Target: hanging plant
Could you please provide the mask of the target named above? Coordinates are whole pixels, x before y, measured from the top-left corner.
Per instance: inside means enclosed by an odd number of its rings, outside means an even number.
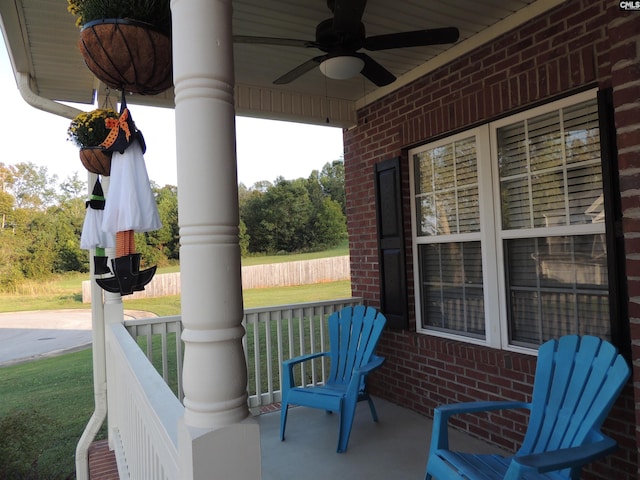
[[[169,0],[68,0],[68,11],[76,17],[76,25],[81,28],[90,22],[107,18],[133,20],[151,25],[166,36],[170,36],[171,30],[171,17]]]
[[[169,0],[68,0],[68,11],[77,17],[76,23],[81,29],[79,48],[88,67],[94,75],[109,87],[128,92],[153,95],[160,93],[172,86],[171,20]]]
[[[73,142],[77,146],[81,148],[94,147],[98,146],[102,143],[109,133],[110,129],[106,126],[106,119],[110,118],[114,119],[118,119],[118,114],[112,109],[108,108],[104,109],[100,108],[87,112],[83,112],[74,118],[67,130],[68,140]]]
[[[100,145],[108,136],[110,129],[107,124],[108,119],[118,119],[118,115],[113,109],[96,109],[89,112],[84,112],[75,117],[68,128],[67,132],[68,140],[71,141],[80,148],[80,159],[86,169],[90,172],[106,176],[110,175],[111,152],[105,152]]]

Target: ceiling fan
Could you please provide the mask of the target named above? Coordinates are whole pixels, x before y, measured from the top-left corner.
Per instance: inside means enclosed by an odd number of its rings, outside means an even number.
[[[323,74],[331,78],[340,79],[351,78],[359,73],[378,86],[385,86],[395,81],[396,77],[383,66],[368,55],[359,51],[361,49],[372,51],[452,43],[459,39],[459,30],[454,27],[437,28],[379,35],[366,37],[364,25],[361,21],[367,0],[327,0],[328,8],[333,12],[333,17],[319,23],[316,28],[316,41],[281,38],[242,36],[233,36],[234,42],[239,43],[316,48],[326,53],[304,62],[275,80],[273,84],[287,84],[318,66]]]

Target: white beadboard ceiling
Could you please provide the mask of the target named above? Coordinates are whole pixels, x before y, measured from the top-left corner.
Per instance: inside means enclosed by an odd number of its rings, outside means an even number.
[[[273,85],[272,81],[305,61],[322,53],[315,48],[246,44],[235,44],[236,109],[241,114],[269,118],[287,119],[312,123],[325,123],[328,117],[331,124],[346,127],[354,123],[355,107],[391,91],[430,69],[467,51],[559,4],[561,0],[368,0],[363,18],[367,36],[423,29],[454,26],[460,30],[460,39],[456,44],[366,52],[399,78],[391,85],[379,88],[361,76],[343,81],[326,79],[317,68],[287,85]],[[84,64],[76,45],[78,33],[74,17],[67,12],[66,0],[1,0],[0,5],[3,32],[15,71],[30,75],[32,91],[49,100],[91,104],[99,84]],[[233,35],[262,36],[314,40],[316,24],[332,16],[324,0],[233,0]],[[128,102],[173,107],[173,92],[169,91],[161,95],[133,98]]]

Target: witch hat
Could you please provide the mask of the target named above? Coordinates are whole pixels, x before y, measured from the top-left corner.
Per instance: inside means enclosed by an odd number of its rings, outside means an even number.
[[[110,118],[105,119],[106,127],[110,130],[104,141],[100,145],[104,151],[111,152],[117,151],[123,153],[126,149],[134,140],[138,140],[143,153],[146,153],[146,146],[142,132],[137,129],[127,106],[125,93],[123,91],[122,96],[120,113],[118,119]]]
[[[94,185],[91,196],[85,203],[85,207],[87,208],[89,207],[95,210],[104,210],[105,204],[105,199],[103,190],[99,179],[97,179]]]

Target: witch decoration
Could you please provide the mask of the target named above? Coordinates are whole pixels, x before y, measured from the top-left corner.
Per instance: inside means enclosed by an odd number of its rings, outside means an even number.
[[[136,253],[134,233],[159,230],[162,226],[143,158],[146,147],[142,134],[135,126],[123,94],[119,119],[106,119],[109,134],[101,145],[105,151],[112,151],[109,191],[104,204],[92,203],[94,197],[99,200],[101,191],[95,188],[91,199],[88,203],[88,210],[83,228],[94,232],[83,244],[96,247],[95,273],[109,273],[104,254],[98,247],[110,247],[108,238],[115,238],[116,258],[111,260],[111,277],[96,278],[97,284],[106,291],[126,295],[142,290],[151,280],[156,270],[156,266],[140,271],[141,253]],[[91,224],[100,222],[101,215],[100,232]],[[105,205],[100,215],[100,205]],[[98,233],[104,234],[107,238],[103,239]]]
[[[105,199],[102,187],[99,178],[95,182],[90,199],[84,203],[87,209],[80,241],[80,248],[88,250],[95,248],[94,265],[94,275],[103,275],[111,272],[107,264],[107,258],[105,255],[105,248],[115,248],[115,240],[113,236],[108,234],[102,230],[103,214],[105,206]]]

